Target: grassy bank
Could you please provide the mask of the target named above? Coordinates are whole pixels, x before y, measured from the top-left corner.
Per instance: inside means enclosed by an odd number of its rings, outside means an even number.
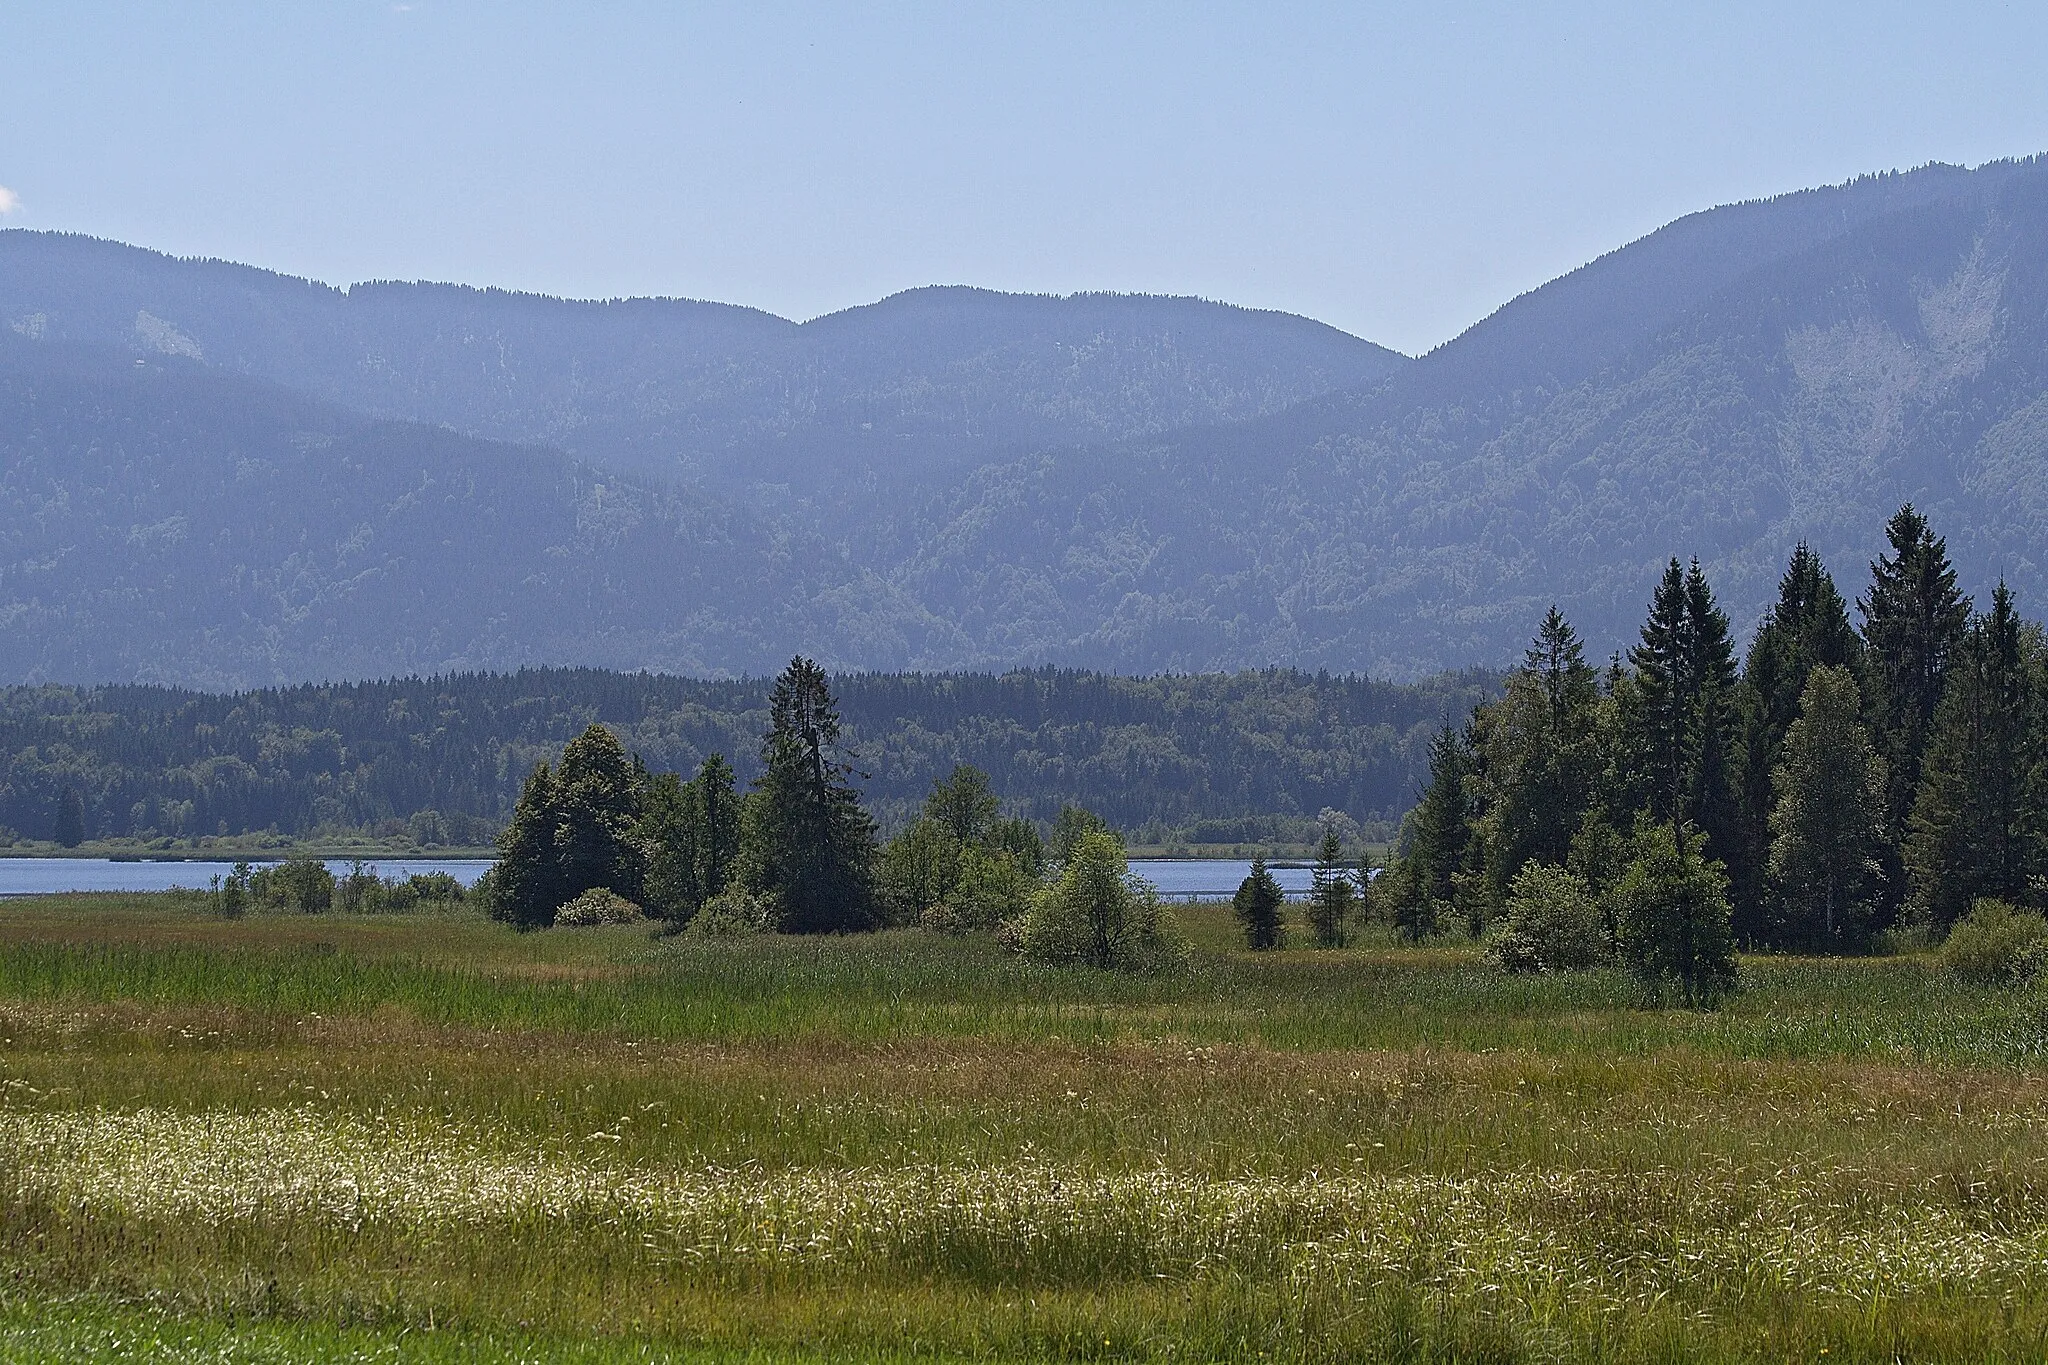
[[[1922,959],[1746,961],[1747,990],[1719,1014],[1644,1009],[1624,979],[1502,979],[1459,948],[1238,953],[1220,907],[1181,909],[1202,950],[1188,976],[1143,982],[1026,966],[982,942],[897,933],[847,940],[694,941],[611,928],[518,936],[474,917],[209,919],[173,897],[61,897],[0,909],[0,1236],[16,1297],[0,1305],[0,1358],[114,1358],[92,1342],[169,1333],[193,1359],[643,1359],[645,1351],[991,1358],[2029,1359],[2048,1349],[2048,1082],[2036,1016],[2005,996],[1955,984]]]

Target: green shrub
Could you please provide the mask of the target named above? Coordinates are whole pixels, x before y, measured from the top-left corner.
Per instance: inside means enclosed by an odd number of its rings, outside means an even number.
[[[690,920],[684,932],[692,937],[729,937],[769,933],[775,929],[779,918],[776,904],[772,897],[732,887],[708,900]]]
[[[1608,958],[1611,948],[1601,912],[1584,878],[1556,865],[1533,863],[1524,866],[1514,879],[1507,899],[1505,920],[1487,944],[1487,958],[1509,972],[1566,972],[1592,969]]]
[[[1704,858],[1705,836],[1689,827],[1681,831],[1640,818],[1630,845],[1630,860],[1614,895],[1618,909],[1617,954],[1655,997],[1672,990],[1688,1005],[1711,1006],[1738,986],[1727,879],[1722,863]]]
[[[2018,908],[1993,898],[1979,898],[1968,915],[1953,928],[1941,950],[1942,964],[1959,979],[1973,984],[2003,986],[2023,984],[2037,976],[2048,959],[2048,921],[2038,912]]]
[[[947,933],[987,932],[1027,912],[1039,882],[1016,856],[1005,850],[988,851],[970,844],[959,851],[955,883],[939,902],[926,908],[920,918],[925,927]]]
[[[554,920],[555,925],[573,927],[633,923],[645,918],[639,906],[606,888],[600,887],[587,890],[557,909]]]
[[[1003,925],[1002,936],[1007,944],[1026,957],[1047,963],[1079,964],[1140,973],[1166,972],[1185,965],[1192,948],[1163,910],[1152,885],[1130,874],[1120,839],[1103,830],[1081,832],[1056,881],[1033,898],[1024,915]]]

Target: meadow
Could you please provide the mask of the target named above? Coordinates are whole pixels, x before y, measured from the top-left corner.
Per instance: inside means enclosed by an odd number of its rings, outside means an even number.
[[[895,1359],[1669,1361],[2038,1359],[2048,1354],[2048,1024],[2028,999],[1954,982],[1929,957],[1743,960],[1744,990],[1714,1013],[1650,1008],[1621,976],[1505,977],[1465,945],[1241,952],[1224,907],[1175,907],[1199,947],[1188,974],[1143,980],[1025,964],[986,941],[899,931],[849,938],[689,939],[631,926],[520,933],[469,915],[209,917],[202,897],[50,897],[0,905],[0,1360],[396,1360]]]

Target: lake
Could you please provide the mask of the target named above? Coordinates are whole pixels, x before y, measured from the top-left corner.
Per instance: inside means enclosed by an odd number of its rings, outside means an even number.
[[[79,891],[159,891],[177,888],[205,889],[213,877],[231,873],[235,862],[190,860],[136,861],[90,858],[0,858],[0,897]],[[364,861],[382,877],[398,877],[435,872],[447,872],[468,887],[491,866],[491,859],[384,858]],[[350,872],[349,860],[328,860],[326,866],[339,876]]]
[[[91,858],[0,858],[0,897],[79,891],[161,891],[176,887],[204,889],[215,875],[226,876],[234,862],[189,860],[138,861]],[[1131,868],[1169,898],[1230,896],[1250,870],[1250,861],[1225,859],[1205,860],[1147,859],[1134,862]],[[468,887],[492,864],[486,859],[384,858],[364,861],[382,877],[402,877],[417,873],[446,872]],[[1272,873],[1289,896],[1300,897],[1308,891],[1310,873],[1306,868],[1275,868]],[[351,866],[347,860],[329,860],[326,865],[338,875],[345,875]]]

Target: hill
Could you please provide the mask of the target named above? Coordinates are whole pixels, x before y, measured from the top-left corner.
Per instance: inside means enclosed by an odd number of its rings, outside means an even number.
[[[1191,299],[1124,295],[1028,296],[965,288],[923,288],[799,324],[752,309],[680,299],[571,300],[439,284],[376,282],[342,290],[223,261],[185,260],[89,237],[15,230],[0,233],[0,317],[20,335],[144,356],[176,355],[379,417],[432,423],[486,438],[553,445],[600,469],[698,483],[774,506],[880,480],[976,466],[1022,447],[1114,440],[1277,411],[1303,398],[1384,378],[1404,357],[1308,319]]]
[[[1529,294],[1375,388],[1308,401],[1276,417],[1086,451],[1051,451],[981,470],[930,496],[887,545],[892,581],[918,601],[963,604],[962,629],[999,653],[1078,660],[1100,667],[1225,667],[1254,659],[1412,674],[1457,661],[1508,661],[1549,602],[1559,601],[1601,649],[1627,641],[1665,556],[1697,553],[1741,622],[1756,618],[1793,544],[1807,539],[1854,584],[1889,512],[1910,499],[1931,513],[1978,592],[2003,573],[2029,598],[2047,592],[2048,402],[2048,164],[2036,161],[1963,171],[1943,166],[1698,214]]]
[[[1273,663],[1399,677],[1512,660],[1545,606],[1559,602],[1601,654],[1627,643],[1665,556],[1697,553],[1741,628],[1757,617],[1793,544],[1807,539],[1852,587],[1888,513],[1909,499],[1931,514],[1976,594],[2004,574],[2031,603],[2048,585],[2048,162],[1894,173],[1690,216],[1520,298],[1412,363],[1304,320],[1185,300],[921,290],[800,325],[741,308],[657,300],[586,304],[437,286],[363,286],[344,292],[222,263],[183,262],[83,238],[0,232],[0,580],[0,651],[14,680],[148,680],[220,686],[571,662],[725,675],[768,672],[800,649],[839,669],[1003,669],[1044,663],[1132,672],[1233,670]]]
[[[784,640],[818,638],[837,653],[850,650],[849,629],[870,652],[912,619],[889,620],[885,586],[866,590],[830,547],[781,532],[690,492],[657,489],[594,471],[550,450],[481,441],[422,424],[379,422],[172,356],[143,361],[0,334],[0,654],[14,679],[109,679],[223,686],[423,669],[512,667],[570,657],[603,665],[763,672],[787,661]]]

